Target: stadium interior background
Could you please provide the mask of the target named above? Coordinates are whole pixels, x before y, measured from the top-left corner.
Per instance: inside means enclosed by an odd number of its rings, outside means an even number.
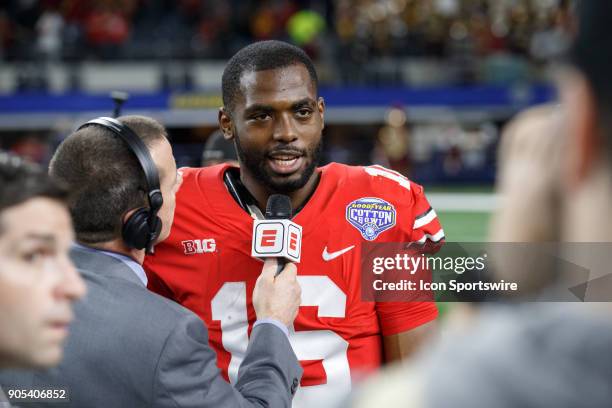
[[[320,91],[327,105],[323,160],[353,164],[380,164],[398,171],[426,187],[432,205],[438,211],[449,241],[484,241],[489,214],[496,202],[492,184],[495,178],[497,148],[502,126],[518,112],[532,105],[555,100],[552,67],[568,42],[568,4],[562,0],[265,0],[261,1],[155,0],[8,0],[0,2],[0,146],[45,164],[59,141],[83,122],[95,116],[112,114],[113,104],[108,92],[118,90],[130,92],[122,113],[151,115],[162,121],[170,131],[179,166],[198,166],[205,140],[217,127],[217,108],[221,106],[220,79],[226,60],[242,46],[260,39],[283,39],[303,47],[315,61],[320,79]]]

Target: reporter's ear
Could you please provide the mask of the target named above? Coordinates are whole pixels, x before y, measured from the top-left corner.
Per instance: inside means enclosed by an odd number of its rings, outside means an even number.
[[[564,73],[560,88],[561,92],[562,105],[565,111],[566,129],[568,133],[568,147],[566,151],[567,156],[564,164],[565,170],[565,178],[570,189],[574,190],[578,188],[590,174],[598,158],[601,135],[598,123],[598,111],[594,93],[587,79],[580,72],[572,70]]]

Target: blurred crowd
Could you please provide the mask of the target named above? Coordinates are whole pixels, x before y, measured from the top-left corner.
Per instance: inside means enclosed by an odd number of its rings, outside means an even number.
[[[308,42],[314,35],[322,32],[327,24],[323,16],[327,14],[326,2],[318,1],[312,5],[322,10],[300,13],[309,9],[309,2],[291,0],[253,1],[233,1],[221,2],[201,0],[128,0],[124,1],[112,0],[11,0],[0,5],[0,46],[4,59],[20,61],[41,58],[69,60],[94,59],[129,59],[214,58],[226,59],[238,49],[254,40],[292,37],[295,42]],[[314,30],[310,26],[315,21],[315,31],[309,35],[304,32]]]
[[[492,69],[501,64],[512,70],[528,70],[521,61],[527,57],[531,61],[545,60],[563,50],[571,24],[568,15],[570,0],[267,0],[263,1],[155,0],[10,0],[0,4],[0,60],[15,61],[55,60],[76,61],[95,59],[114,60],[160,59],[226,59],[243,46],[256,40],[279,39],[292,42],[304,48],[314,60],[338,66],[338,80],[359,81],[364,74],[363,66],[367,61],[370,69],[376,68],[373,58],[380,59],[381,71],[392,80],[400,69],[384,58],[423,57],[455,59],[465,65],[473,59],[488,59]],[[473,73],[460,73],[467,82]]]

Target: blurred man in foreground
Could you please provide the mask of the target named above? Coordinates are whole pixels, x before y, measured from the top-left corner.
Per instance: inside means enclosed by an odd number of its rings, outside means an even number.
[[[63,353],[63,345],[68,333],[68,326],[73,318],[71,303],[83,296],[86,287],[68,257],[68,251],[73,235],[72,225],[66,202],[67,192],[49,179],[41,170],[31,167],[16,157],[0,152],[0,369],[13,368],[33,368],[50,367],[59,363]],[[2,389],[0,385],[0,406],[2,406]]]
[[[76,316],[63,361],[58,368],[29,376],[13,374],[0,377],[0,383],[32,387],[67,388],[70,400],[69,405],[76,408],[119,407],[288,407],[300,377],[301,369],[289,343],[286,330],[296,316],[300,293],[294,265],[290,264],[278,278],[274,278],[276,265],[266,264],[257,283],[255,294],[258,325],[254,327],[247,355],[240,368],[239,378],[234,388],[222,378],[216,365],[216,355],[209,346],[206,327],[198,317],[175,303],[146,291],[147,280],[141,265],[147,250],[168,236],[174,215],[175,195],[181,184],[165,129],[153,119],[137,116],[129,116],[118,119],[99,118],[87,123],[63,142],[52,158],[50,172],[53,178],[66,184],[72,192],[70,209],[78,241],[70,255],[87,283],[90,294],[75,308]],[[38,406],[44,406],[49,402],[42,400]]]

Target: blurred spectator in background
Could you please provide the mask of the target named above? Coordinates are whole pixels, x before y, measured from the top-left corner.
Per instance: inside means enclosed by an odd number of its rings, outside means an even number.
[[[201,163],[203,167],[223,163],[229,163],[238,167],[238,160],[233,143],[225,139],[221,130],[216,130],[208,137],[203,150]]]
[[[409,149],[410,144],[409,135],[409,130],[407,126],[407,120],[405,111],[401,108],[396,107],[391,109],[387,112],[385,125],[378,131],[376,145],[371,157],[373,164],[378,164],[399,172],[404,175],[409,176],[411,173],[411,155]]]
[[[11,21],[6,11],[1,9],[0,10],[0,60],[4,59],[6,51],[10,46],[11,38]]]
[[[300,10],[292,15],[287,22],[286,30],[291,41],[305,50],[313,59],[317,58],[323,34],[326,28],[326,22],[323,16],[318,12],[314,10]]]
[[[250,23],[251,33],[255,41],[262,40],[281,38],[285,35],[285,27],[289,18],[296,10],[295,2],[286,0],[267,0],[258,3],[256,10],[252,15]]]
[[[121,5],[109,1],[97,3],[86,19],[85,24],[85,29],[88,45],[93,48],[98,57],[105,59],[117,56],[118,51],[121,47],[129,38],[131,25],[129,20],[130,4],[135,2],[126,2]]]
[[[64,20],[58,9],[55,7],[50,6],[44,10],[38,19],[36,24],[37,38],[37,43],[38,51],[43,59],[53,61],[57,60],[61,57],[62,43],[62,34],[64,26]]]
[[[71,303],[85,294],[84,284],[68,257],[68,250],[74,235],[66,203],[67,192],[49,179],[42,170],[14,156],[0,152],[0,368],[15,367],[48,367],[58,364],[62,356],[62,346],[68,334],[68,326],[73,317]]]
[[[10,152],[26,159],[31,162],[41,164],[45,162],[49,156],[49,146],[45,138],[35,133],[30,133],[16,139],[9,147]]]

